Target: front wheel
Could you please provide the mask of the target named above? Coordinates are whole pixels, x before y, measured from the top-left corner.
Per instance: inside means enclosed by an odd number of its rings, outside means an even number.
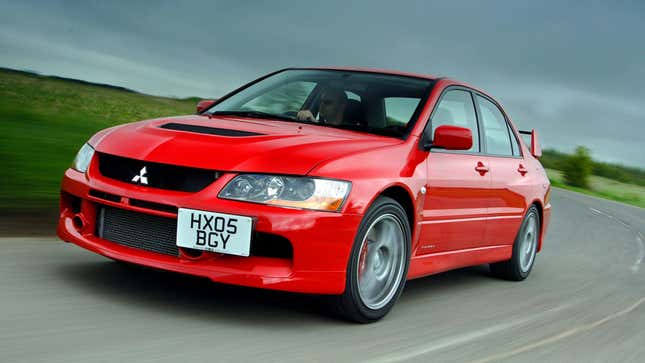
[[[351,253],[347,268],[346,285],[345,292],[337,298],[336,305],[340,313],[349,320],[364,323],[372,322],[380,319],[388,313],[400,295],[405,284],[409,262],[411,234],[408,220],[405,212],[399,203],[388,197],[379,197],[370,208],[361,222]]]
[[[541,230],[539,214],[535,205],[531,205],[527,211],[519,230],[514,243],[513,248],[512,258],[506,261],[490,264],[490,270],[494,275],[504,279],[515,281],[522,281],[529,275],[534,263],[537,251],[537,247]]]

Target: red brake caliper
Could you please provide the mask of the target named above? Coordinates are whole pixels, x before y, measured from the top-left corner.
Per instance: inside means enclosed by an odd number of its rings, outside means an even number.
[[[359,268],[359,277],[362,277],[365,270],[367,261],[366,262],[366,257],[368,250],[368,245],[370,241],[366,240],[361,250],[359,259],[360,263]]]

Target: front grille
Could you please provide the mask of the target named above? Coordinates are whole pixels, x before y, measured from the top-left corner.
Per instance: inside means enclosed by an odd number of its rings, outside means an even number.
[[[179,255],[178,248],[176,244],[176,229],[177,219],[155,216],[107,206],[101,206],[97,215],[97,225],[96,235],[100,238],[126,246],[153,252],[175,256]],[[256,256],[291,259],[294,255],[290,241],[284,237],[273,234],[260,232],[253,232],[250,250],[250,256]]]
[[[176,219],[156,216],[139,213],[117,208],[104,206],[99,209],[97,220],[97,228],[96,235],[101,238],[122,245],[152,252],[175,256],[179,255],[178,248],[175,243],[176,239]]]
[[[102,153],[98,154],[99,169],[100,173],[106,177],[128,183],[140,185],[154,188],[190,192],[196,192],[206,187],[216,180],[220,175],[217,171],[205,169],[187,167],[168,164],[157,163],[121,157]]]

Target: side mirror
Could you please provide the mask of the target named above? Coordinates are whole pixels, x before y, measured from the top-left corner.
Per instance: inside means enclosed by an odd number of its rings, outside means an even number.
[[[209,108],[214,104],[215,104],[216,100],[202,100],[198,102],[196,110],[197,112],[197,114],[201,114],[204,111]]]
[[[442,148],[448,150],[468,150],[472,147],[473,141],[472,136],[472,132],[470,129],[462,127],[449,125],[441,125],[435,130],[432,144],[426,146],[428,147],[435,148]]]

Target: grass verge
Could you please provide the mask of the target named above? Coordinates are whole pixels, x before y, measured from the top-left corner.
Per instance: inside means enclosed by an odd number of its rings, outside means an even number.
[[[553,186],[578,192],[585,194],[616,201],[640,207],[645,209],[645,187],[620,182],[602,177],[592,175],[590,178],[590,189],[574,187],[564,183],[564,179],[561,171],[552,169],[545,169]]]
[[[4,129],[0,136],[0,165],[2,172],[0,179],[0,207],[2,214],[49,210],[56,210],[58,201],[60,181],[64,171],[70,164],[76,152],[85,141],[98,130],[111,126],[150,118],[193,113],[196,103],[194,99],[184,100],[152,96],[115,88],[0,69],[0,121]]]

